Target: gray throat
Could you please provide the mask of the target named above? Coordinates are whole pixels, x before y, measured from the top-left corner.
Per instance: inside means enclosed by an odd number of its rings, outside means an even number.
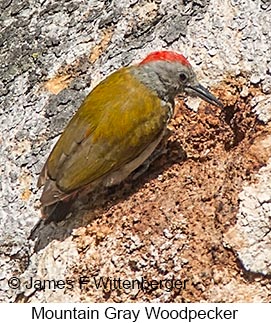
[[[168,78],[162,77],[163,73],[159,67],[160,66],[155,66],[158,67],[154,69],[147,65],[131,67],[131,73],[142,83],[146,86],[152,91],[156,93],[161,100],[168,102],[174,106],[174,99],[177,93],[176,87],[170,82]]]

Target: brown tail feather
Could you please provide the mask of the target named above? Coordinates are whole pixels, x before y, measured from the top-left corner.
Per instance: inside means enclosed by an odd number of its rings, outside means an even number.
[[[63,201],[58,201],[57,203],[42,207],[41,210],[43,217],[36,223],[32,229],[28,238],[29,239],[34,240],[37,236],[38,231],[45,225],[49,224],[50,222],[54,222],[56,223],[61,221],[65,219],[70,211],[72,203],[74,202],[74,198],[70,198]]]
[[[45,183],[44,186],[44,187],[40,200],[42,205],[47,206],[54,204],[56,204],[58,201],[63,200],[69,197],[70,194],[67,194],[61,191],[57,186],[55,181],[48,178]]]
[[[53,222],[57,222],[56,223],[61,221],[64,220],[70,211],[71,206],[74,201],[73,197],[62,201],[58,201],[57,203],[51,205],[45,206],[41,209],[41,211],[46,217],[44,221],[44,224],[47,224],[53,221]]]

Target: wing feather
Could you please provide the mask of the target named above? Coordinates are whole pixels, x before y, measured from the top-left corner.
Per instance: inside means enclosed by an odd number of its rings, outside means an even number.
[[[58,187],[60,194],[68,194],[104,176],[110,172],[118,170],[124,165],[138,156],[161,132],[166,125],[168,116],[165,107],[161,105],[161,100],[134,77],[132,75],[129,68],[124,68],[112,74],[98,85],[86,98],[77,112],[71,120],[56,144],[47,161],[41,176],[40,182],[54,181],[53,188]],[[50,190],[47,189],[46,202],[50,201]],[[55,197],[51,196],[51,200],[56,200],[56,192]]]

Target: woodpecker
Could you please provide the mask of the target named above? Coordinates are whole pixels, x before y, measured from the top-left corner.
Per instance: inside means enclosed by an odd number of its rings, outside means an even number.
[[[38,180],[38,187],[44,186],[40,200],[42,217],[46,221],[58,221],[64,217],[57,214],[57,207],[60,203],[64,204],[73,200],[78,193],[84,190],[91,191],[98,187],[107,187],[118,184],[150,157],[165,134],[167,125],[173,114],[174,106],[174,98],[179,94],[185,94],[199,97],[211,104],[222,107],[222,103],[198,82],[195,73],[187,59],[181,54],[170,51],[158,51],[150,53],[143,61],[136,65],[121,68],[110,75],[98,84],[88,95],[70,121],[51,152],[42,170]]]

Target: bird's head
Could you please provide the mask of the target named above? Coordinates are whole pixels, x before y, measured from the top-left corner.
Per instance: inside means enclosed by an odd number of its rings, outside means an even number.
[[[179,94],[185,93],[192,96],[197,96],[211,104],[218,106],[223,107],[222,103],[204,87],[197,81],[196,75],[191,65],[183,55],[170,51],[157,51],[149,54],[144,60],[140,62],[136,69],[134,70],[134,74],[147,86],[152,90],[156,92],[161,99],[172,102],[175,96]]]

